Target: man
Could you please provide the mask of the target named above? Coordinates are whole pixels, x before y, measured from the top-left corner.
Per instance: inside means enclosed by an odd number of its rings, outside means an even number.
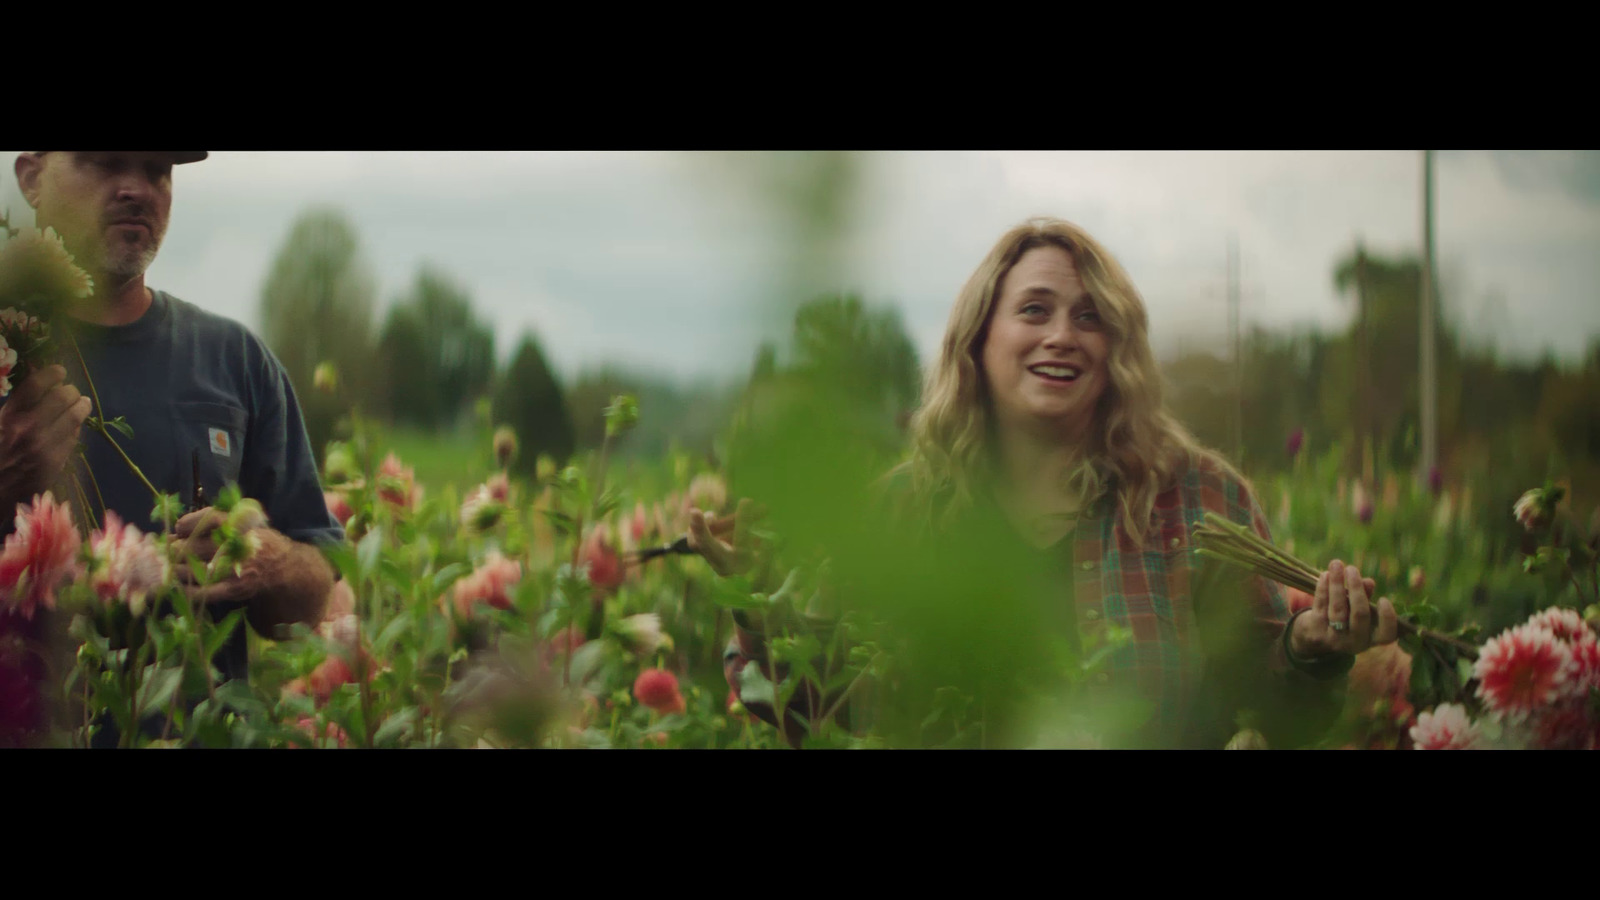
[[[71,330],[87,367],[84,373],[68,343],[62,354],[68,364],[33,371],[0,408],[0,536],[11,532],[11,510],[47,490],[60,491],[80,437],[104,506],[145,531],[161,528],[152,518],[154,498],[108,441],[82,430],[96,393],[108,420],[125,416],[134,436],[116,440],[157,489],[191,500],[199,489],[211,499],[229,482],[263,505],[269,524],[256,530],[260,546],[240,573],[195,594],[217,615],[241,604],[253,629],[274,638],[282,625],[318,622],[336,573],[314,544],[343,539],[342,529],[326,508],[300,409],[285,371],[267,347],[245,327],[145,285],[144,276],[166,234],[173,193],[173,165],[203,161],[206,151],[110,152],[46,151],[19,154],[14,165],[17,182],[41,229],[52,226],[94,283],[94,294],[71,307]],[[207,534],[222,517],[209,507],[185,514],[175,525],[176,550],[207,560],[217,551]],[[248,677],[247,635],[238,628],[215,661],[227,678]]]

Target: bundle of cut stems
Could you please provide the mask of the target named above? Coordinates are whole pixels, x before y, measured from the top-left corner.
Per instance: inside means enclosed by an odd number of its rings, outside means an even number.
[[[1205,522],[1194,532],[1201,545],[1199,553],[1246,569],[1280,584],[1315,595],[1321,571],[1273,546],[1247,527],[1233,522],[1215,513],[1206,513]],[[1468,659],[1477,659],[1477,647],[1464,641],[1424,629],[1402,617],[1397,619],[1400,632],[1449,646]]]

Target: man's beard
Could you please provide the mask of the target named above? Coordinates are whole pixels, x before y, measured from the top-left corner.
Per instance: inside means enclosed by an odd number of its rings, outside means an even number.
[[[126,245],[107,247],[102,264],[104,275],[110,280],[125,283],[143,275],[155,259],[159,246],[159,239],[154,239],[141,246],[130,246]]]

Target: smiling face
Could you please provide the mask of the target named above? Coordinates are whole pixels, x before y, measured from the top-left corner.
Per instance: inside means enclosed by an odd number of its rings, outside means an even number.
[[[982,370],[997,428],[1006,432],[1047,430],[1075,440],[1084,437],[1093,423],[1097,404],[1108,385],[1109,335],[1068,251],[1050,244],[1028,250],[1002,279],[991,311],[981,355]]]
[[[141,276],[153,261],[166,232],[172,200],[172,155],[165,153],[107,151],[53,151],[42,156],[19,158],[17,175],[22,192],[35,209],[38,228],[53,227],[80,265],[118,282]]]

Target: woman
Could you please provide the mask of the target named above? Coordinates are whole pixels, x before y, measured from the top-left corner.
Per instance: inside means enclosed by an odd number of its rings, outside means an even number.
[[[1003,235],[961,290],[912,426],[912,457],[894,474],[907,491],[912,521],[928,522],[934,535],[998,528],[1002,539],[1057,564],[1062,611],[1091,642],[1106,637],[1108,622],[1132,631],[1131,643],[1115,651],[1091,692],[1143,700],[1151,710],[1143,728],[1125,735],[1128,746],[1218,746],[1218,722],[1229,727],[1239,704],[1300,710],[1329,694],[1319,683],[1342,678],[1359,651],[1395,640],[1398,624],[1390,601],[1369,602],[1374,583],[1337,560],[1320,576],[1313,607],[1290,618],[1282,588],[1256,576],[1236,582],[1244,594],[1225,590],[1227,573],[1202,568],[1192,543],[1193,530],[1210,511],[1268,534],[1264,516],[1246,483],[1225,461],[1199,446],[1162,406],[1160,374],[1148,343],[1144,302],[1117,261],[1087,233],[1065,221],[1038,218]],[[702,515],[691,520],[691,541],[719,572],[737,567],[735,546],[712,538]]]

